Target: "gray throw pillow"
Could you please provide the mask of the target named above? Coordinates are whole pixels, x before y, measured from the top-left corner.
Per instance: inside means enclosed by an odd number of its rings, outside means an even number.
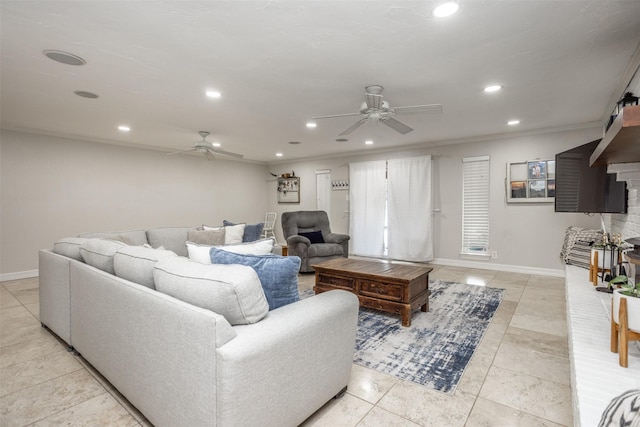
[[[222,226],[220,229],[214,230],[193,230],[189,231],[188,236],[188,241],[196,244],[205,245],[225,245],[225,230]]]

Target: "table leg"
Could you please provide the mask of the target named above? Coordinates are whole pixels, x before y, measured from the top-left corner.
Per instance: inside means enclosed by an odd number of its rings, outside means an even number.
[[[426,303],[420,307],[420,310],[423,312],[428,312],[429,310],[429,306],[428,302]]]
[[[402,309],[401,314],[401,322],[402,326],[407,327],[411,326],[411,307]]]

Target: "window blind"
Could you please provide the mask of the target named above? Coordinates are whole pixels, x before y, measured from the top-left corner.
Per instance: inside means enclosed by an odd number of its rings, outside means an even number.
[[[485,156],[463,158],[463,201],[462,224],[462,254],[479,255],[488,255],[489,247],[489,190],[490,156]]]

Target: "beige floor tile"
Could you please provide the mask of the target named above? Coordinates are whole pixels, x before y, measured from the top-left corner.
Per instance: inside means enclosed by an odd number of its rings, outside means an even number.
[[[79,427],[90,426],[131,427],[140,424],[126,410],[107,393],[99,395],[70,408],[48,417],[34,424],[34,427],[56,426],[63,425],[72,427],[75,426]]]
[[[353,395],[370,403],[375,404],[388,392],[395,383],[399,381],[396,377],[379,372],[359,365],[353,364],[350,381],[348,387],[348,392]]]
[[[37,303],[30,303],[24,304],[24,307],[39,321],[40,321],[39,312],[39,302],[35,302]]]
[[[444,269],[439,270],[439,271],[429,274],[429,280],[438,280],[456,282],[460,283],[463,277],[463,273],[452,272]]]
[[[0,347],[0,369],[19,363],[35,359],[53,353],[67,351],[53,336],[44,335],[39,338],[32,340],[18,343],[11,345]]]
[[[562,425],[572,425],[572,413],[571,390],[569,386],[514,372],[506,369],[494,366],[490,369],[479,396],[492,401]]]
[[[84,370],[79,370],[57,378],[0,398],[0,425],[7,426],[24,426],[58,413],[104,393],[104,389]]]
[[[503,299],[500,304],[500,305],[496,311],[492,320],[492,323],[496,323],[508,325],[509,324],[517,306],[517,303],[513,301],[508,301]]]
[[[4,396],[8,394],[17,392],[36,385],[64,375],[82,369],[82,367],[71,354],[66,352],[55,352],[29,360],[10,365],[4,368],[0,369],[0,384],[2,384],[2,388],[0,392],[0,396]]]
[[[326,404],[310,417],[301,424],[301,427],[351,427],[356,426],[373,407],[373,405],[348,393],[337,399],[333,399]]]
[[[509,327],[506,332],[504,339],[522,346],[532,349],[559,356],[569,357],[568,341],[566,337],[560,337],[556,335],[544,333],[513,327]]]
[[[496,350],[479,346],[476,350],[471,360],[467,366],[456,388],[456,392],[459,391],[465,392],[475,396],[479,394],[483,383],[494,359]]]
[[[14,297],[22,304],[31,304],[39,302],[39,291],[37,287],[35,288],[24,289],[13,292]]]
[[[568,357],[560,356],[543,352],[532,348],[526,345],[522,345],[516,340],[511,340],[507,333],[494,359],[493,366],[501,367],[516,372],[555,382],[569,386],[570,384],[570,369]]]
[[[18,318],[10,322],[0,321],[2,325],[0,328],[0,347],[11,345],[43,337],[44,336],[51,335],[23,306],[19,307],[28,317]],[[7,311],[3,310],[3,316]]]
[[[3,310],[7,308],[16,307],[21,305],[19,301],[6,289],[2,286],[0,286],[0,309]]]
[[[566,319],[553,319],[547,318],[537,315],[524,315],[516,313],[512,318],[510,326],[533,331],[551,334],[566,338],[568,336],[567,329],[567,323]]]
[[[529,280],[530,276],[529,274],[512,272],[498,271],[493,279],[497,280],[511,282],[518,282],[525,281],[525,282]]]
[[[29,278],[17,280],[9,281],[2,282],[2,284],[9,292],[14,293],[17,291],[28,289],[38,289],[39,285],[39,281],[37,277],[35,278]]]
[[[364,418],[358,425],[358,427],[419,427],[420,425],[412,422],[399,416],[378,407],[374,407]]]
[[[519,301],[526,286],[523,284],[516,284],[508,283],[502,284],[493,280],[488,283],[487,287],[490,287],[502,289],[506,289],[503,295],[503,301],[519,302]]]
[[[442,393],[405,381],[399,381],[382,399],[377,406],[418,424],[426,426],[436,426],[463,427],[476,397],[458,389],[452,396]]]
[[[465,427],[562,427],[562,425],[543,419],[534,416],[507,406],[502,405],[482,398],[478,398],[472,410]]]

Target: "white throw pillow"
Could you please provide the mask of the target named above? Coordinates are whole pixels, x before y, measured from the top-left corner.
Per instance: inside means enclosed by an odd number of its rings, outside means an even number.
[[[210,249],[214,246],[210,245],[202,245],[187,241],[186,244],[187,246],[188,258],[193,261],[204,264],[211,264]]]
[[[272,253],[273,247],[275,243],[274,238],[268,238],[252,242],[250,242],[234,245],[216,246],[216,248],[224,250],[228,252],[232,252],[237,254],[248,255],[267,255]]]

